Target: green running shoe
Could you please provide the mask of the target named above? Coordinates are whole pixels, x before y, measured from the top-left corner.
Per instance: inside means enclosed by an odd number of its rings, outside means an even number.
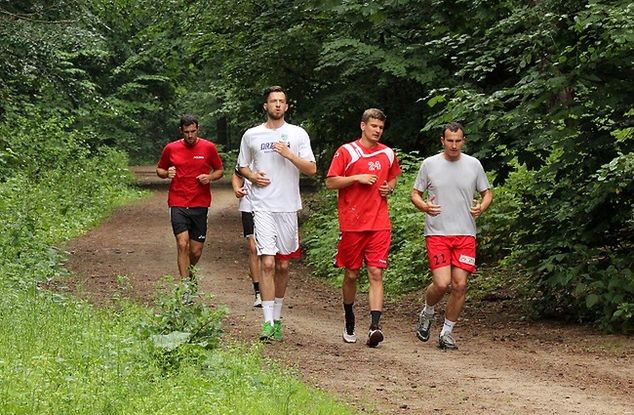
[[[273,340],[280,341],[282,341],[284,337],[283,338],[282,327],[282,321],[280,320],[276,320],[274,321],[273,330]]]
[[[274,328],[269,321],[267,321],[263,324],[262,331],[260,337],[260,341],[268,342],[272,340],[274,336]]]

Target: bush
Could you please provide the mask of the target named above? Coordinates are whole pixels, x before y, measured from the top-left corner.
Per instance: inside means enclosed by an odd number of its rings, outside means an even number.
[[[197,275],[195,283],[181,281],[177,284],[173,284],[169,294],[160,295],[157,301],[156,309],[150,318],[141,322],[139,326],[139,332],[141,339],[150,341],[152,353],[157,365],[165,374],[179,369],[182,362],[199,365],[209,357],[208,352],[215,349],[218,345],[222,336],[221,320],[227,313],[226,307],[221,307],[214,310],[210,308],[202,301],[195,301],[199,296],[198,290]]]
[[[16,284],[31,284],[30,275],[42,280],[59,274],[61,270],[56,265],[61,257],[52,245],[77,235],[89,225],[101,219],[117,204],[139,194],[129,189],[133,177],[127,168],[127,158],[123,153],[105,148],[92,154],[85,149],[84,140],[78,131],[67,132],[63,129],[66,124],[56,119],[44,120],[35,116],[31,119],[19,119],[11,141],[14,164],[0,182],[0,214],[3,220],[0,224],[0,254],[3,259],[3,281],[12,281]],[[0,134],[9,132],[9,125],[0,123]]]

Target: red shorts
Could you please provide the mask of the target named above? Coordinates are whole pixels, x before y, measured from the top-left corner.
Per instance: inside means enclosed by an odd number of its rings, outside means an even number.
[[[387,261],[391,240],[391,230],[376,231],[344,232],[341,233],[335,260],[335,266],[355,270],[361,269],[364,260],[367,265],[383,269],[387,268]]]
[[[476,266],[475,262],[476,256],[476,239],[472,236],[449,236],[434,235],[426,237],[426,245],[429,264],[431,270],[450,265],[458,267],[472,273],[476,271]]]

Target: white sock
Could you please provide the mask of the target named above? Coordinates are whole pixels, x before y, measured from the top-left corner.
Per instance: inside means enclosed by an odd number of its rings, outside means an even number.
[[[273,324],[274,318],[273,320],[274,310],[274,301],[267,300],[269,301],[262,301],[262,307],[264,319],[265,322],[268,321],[272,324]]]
[[[425,314],[434,316],[433,315],[435,314],[435,306],[430,306],[427,304],[425,304],[424,310],[423,310]]]
[[[276,297],[275,296],[274,301],[273,316],[274,320],[281,320],[282,309],[283,305],[284,298],[280,298]]]
[[[443,327],[441,331],[440,336],[442,336],[445,334],[449,334],[451,333],[456,322],[446,319],[445,318]]]

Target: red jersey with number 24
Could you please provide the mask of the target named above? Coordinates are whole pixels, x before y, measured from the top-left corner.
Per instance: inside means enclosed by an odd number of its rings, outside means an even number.
[[[198,137],[197,141],[192,147],[187,146],[182,139],[170,143],[165,146],[158,164],[158,168],[167,169],[172,166],[176,166],[176,175],[171,181],[168,194],[168,207],[209,207],[211,203],[211,197],[210,184],[202,184],[196,178],[202,174],[209,174],[212,170],[218,170],[224,168],[215,145],[210,141]]]
[[[350,231],[360,231],[391,230],[387,199],[378,192],[380,186],[401,174],[400,166],[393,150],[380,142],[372,148],[366,148],[361,145],[360,140],[342,145],[335,153],[326,177],[343,176],[350,176],[360,174],[373,174],[377,176],[377,180],[374,185],[355,183],[339,190],[338,198],[339,227],[341,232]]]

